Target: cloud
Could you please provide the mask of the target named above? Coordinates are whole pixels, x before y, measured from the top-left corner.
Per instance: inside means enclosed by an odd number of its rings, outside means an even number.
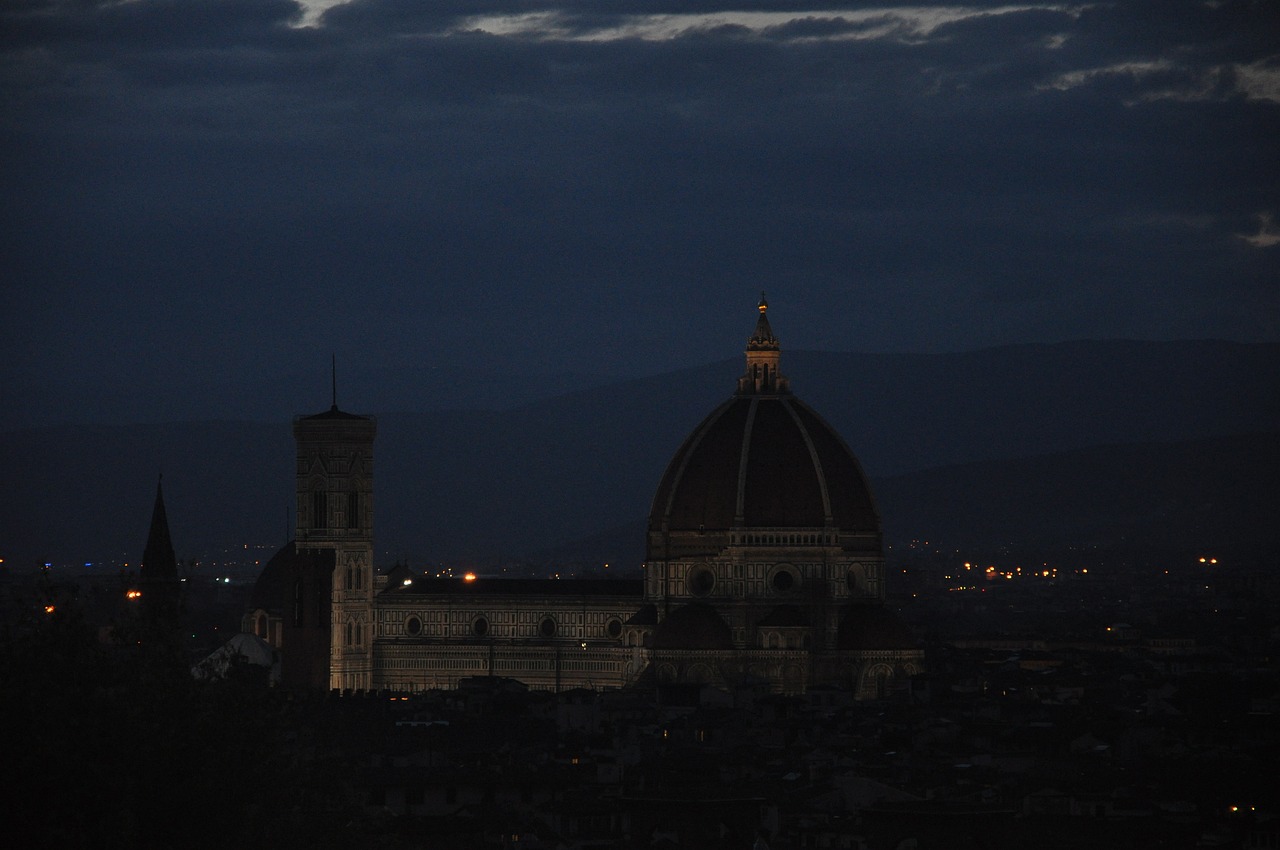
[[[1237,89],[1251,99],[1265,100],[1274,103],[1280,103],[1280,56],[1245,64],[1239,64],[1232,66],[1235,76]]]
[[[1280,209],[1275,52],[1258,33],[1275,19],[1267,4],[1070,4],[637,3],[559,2],[497,2],[354,0],[317,13],[285,0],[133,0],[129,3],[33,3],[0,6],[0,204],[0,250],[7,278],[0,355],[5,386],[66,388],[163,373],[167,351],[182,350],[222,384],[248,369],[293,374],[340,344],[355,365],[445,357],[444,366],[567,371],[585,363],[621,375],[728,357],[742,341],[734,307],[761,289],[815,321],[797,346],[932,349],[972,346],[966,325],[987,327],[984,343],[1081,336],[1161,337],[1183,332],[1193,311],[1209,336],[1271,338],[1249,322],[1275,307],[1274,273],[1243,240],[1258,210]],[[1221,280],[1244,281],[1232,299],[1219,296]],[[1113,307],[1083,308],[1084,293]]]
[[[1277,228],[1270,213],[1259,213],[1258,233],[1254,234],[1238,234],[1240,239],[1257,248],[1270,248],[1280,243],[1280,228]]]
[[[994,7],[968,6],[891,6],[835,10],[805,9],[761,10],[727,9],[703,12],[612,14],[603,19],[591,13],[583,16],[569,10],[553,9],[531,12],[489,14],[458,19],[456,31],[477,31],[500,36],[560,40],[606,41],[635,39],[661,41],[693,34],[718,31],[807,41],[822,40],[863,40],[887,38],[905,41],[927,39],[944,26],[976,17],[986,18],[1047,8],[1042,6],[1011,5]],[[1059,11],[1070,7],[1050,6],[1048,11]]]
[[[1280,103],[1280,67],[1273,67],[1269,61],[1260,61],[1246,65],[1234,64],[1194,68],[1179,67],[1172,59],[1163,58],[1152,61],[1128,61],[1106,67],[1075,70],[1061,74],[1044,84],[1042,88],[1066,91],[1108,78],[1127,78],[1138,91],[1127,103],[1132,104],[1162,100],[1190,101],[1224,100],[1241,97]]]

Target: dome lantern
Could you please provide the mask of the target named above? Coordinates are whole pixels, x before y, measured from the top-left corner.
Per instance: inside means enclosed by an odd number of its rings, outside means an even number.
[[[780,344],[773,332],[767,317],[768,303],[763,291],[758,305],[759,317],[754,331],[748,340],[746,350],[746,372],[738,381],[737,395],[786,394],[790,391],[789,380],[779,374]]]

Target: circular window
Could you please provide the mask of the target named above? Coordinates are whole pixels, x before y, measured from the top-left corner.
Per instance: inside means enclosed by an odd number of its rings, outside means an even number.
[[[482,637],[488,633],[489,629],[489,623],[487,619],[483,617],[477,617],[472,624],[472,631],[474,635]]]
[[[710,569],[703,567],[694,570],[689,574],[688,584],[690,593],[695,596],[703,597],[709,594],[715,585],[715,575]]]
[[[617,618],[610,618],[606,624],[606,633],[612,638],[617,638],[621,635],[623,627],[621,620]]]
[[[774,590],[779,593],[786,593],[794,589],[796,582],[796,577],[791,571],[784,569],[776,570],[771,578],[771,585]]]
[[[556,634],[557,629],[557,625],[554,619],[550,617],[544,617],[539,624],[539,633],[544,637],[550,638]]]
[[[420,634],[422,630],[422,622],[417,616],[411,616],[406,620],[405,627],[407,633],[412,636],[415,636]]]

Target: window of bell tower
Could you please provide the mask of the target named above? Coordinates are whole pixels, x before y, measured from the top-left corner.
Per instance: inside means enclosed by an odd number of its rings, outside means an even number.
[[[315,490],[312,494],[312,527],[318,529],[322,529],[326,528],[328,524],[327,519],[328,504],[327,503],[327,494],[322,490]]]

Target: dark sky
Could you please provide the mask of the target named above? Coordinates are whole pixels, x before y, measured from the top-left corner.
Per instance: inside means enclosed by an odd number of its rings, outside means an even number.
[[[144,400],[167,394],[184,414],[241,418],[236,387],[299,386],[323,408],[332,351],[346,375],[414,374],[413,387],[394,400],[352,398],[351,408],[447,406],[450,386],[495,374],[640,376],[738,355],[760,290],[768,291],[787,348],[933,352],[1077,338],[1280,340],[1280,4],[1270,1],[912,5],[739,0],[735,2],[375,0],[300,5],[286,0],[10,0],[0,5],[0,385],[10,428],[81,418],[124,421],[162,416]]]

